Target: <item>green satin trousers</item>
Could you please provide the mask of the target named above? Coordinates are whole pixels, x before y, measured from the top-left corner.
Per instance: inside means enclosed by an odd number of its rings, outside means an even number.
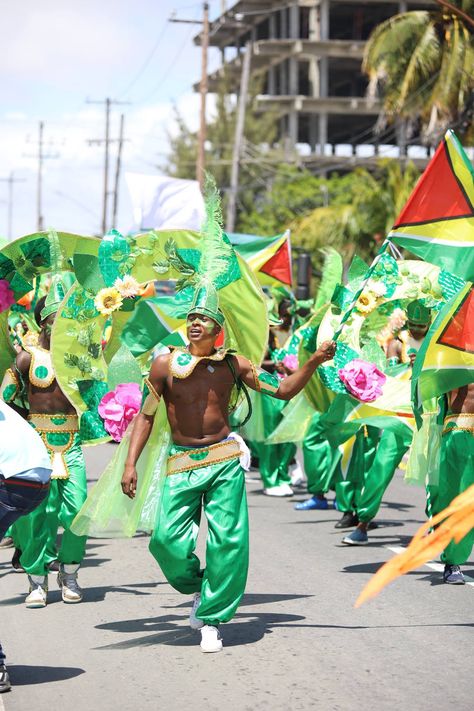
[[[370,469],[374,460],[379,439],[379,429],[369,426],[361,428],[357,433],[353,447],[345,479],[340,479],[336,484],[336,497],[338,508],[341,512],[351,512],[356,511],[360,503],[361,492],[364,485],[364,473]]]
[[[249,546],[248,516],[244,472],[237,458],[227,461],[168,476],[164,485],[161,508],[157,526],[152,535],[149,548],[169,583],[183,595],[201,591],[201,602],[196,614],[206,624],[215,625],[229,621],[234,615],[244,592],[248,570]],[[195,550],[203,510],[207,520],[208,530],[206,546],[206,568],[202,569]],[[170,453],[184,452],[186,448],[173,446]]]
[[[312,419],[302,445],[304,460],[304,469],[308,482],[307,488],[309,493],[314,494],[326,494],[330,489],[334,489],[341,476],[340,469],[338,465],[340,457],[339,449],[330,445],[325,435],[325,428],[320,424],[321,417],[321,413],[315,413]]]
[[[440,473],[438,507],[440,511],[447,507],[453,499],[474,483],[474,433],[464,430],[454,428],[442,436],[440,458]],[[471,553],[474,541],[474,528],[458,543],[451,542],[443,552],[440,559],[445,563],[452,565],[462,565],[467,561]]]
[[[369,469],[365,472],[363,485],[356,511],[360,521],[367,523],[375,517],[379,510],[383,496],[394,475],[397,468],[411,443],[413,432],[405,425],[403,432],[399,431],[395,432],[387,429],[383,431],[378,442],[374,459]]]
[[[87,537],[74,535],[70,530],[70,526],[87,498],[87,486],[85,464],[78,436],[76,434],[73,445],[64,455],[69,473],[69,479],[52,479],[48,496],[38,508],[28,515],[21,518],[13,525],[13,536],[16,547],[22,550],[20,562],[24,570],[30,575],[45,576],[52,561],[57,559],[64,564],[80,564],[84,558]],[[59,525],[64,529],[59,552],[56,543]]]

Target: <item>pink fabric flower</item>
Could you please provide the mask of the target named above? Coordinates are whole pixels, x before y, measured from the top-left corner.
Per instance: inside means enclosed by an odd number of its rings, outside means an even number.
[[[117,442],[121,441],[128,426],[140,409],[142,396],[138,383],[124,383],[116,386],[115,390],[107,393],[103,396],[99,404],[98,409],[99,414],[104,421],[104,426],[106,430],[112,437]]]
[[[354,359],[338,371],[339,376],[345,385],[350,394],[363,402],[372,402],[382,395],[382,387],[386,380],[386,376],[377,368],[375,364],[359,359]]]
[[[0,313],[6,310],[15,303],[15,299],[14,294],[10,287],[10,285],[8,281],[3,278],[0,282]]]
[[[283,363],[287,368],[291,370],[295,370],[298,369],[298,359],[296,355],[294,354],[287,354],[283,359]]]

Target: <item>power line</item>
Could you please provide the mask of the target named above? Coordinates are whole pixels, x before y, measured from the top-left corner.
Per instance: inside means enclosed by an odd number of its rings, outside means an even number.
[[[163,26],[153,47],[151,51],[143,63],[141,67],[137,73],[118,97],[119,99],[128,94],[130,90],[136,83],[145,71],[149,65],[155,54],[160,45],[161,41],[165,35],[168,25],[166,20]]]

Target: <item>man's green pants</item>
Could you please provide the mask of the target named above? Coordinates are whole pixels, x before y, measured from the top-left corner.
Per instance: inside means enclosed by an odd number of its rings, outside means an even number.
[[[289,484],[291,480],[289,472],[289,466],[296,453],[296,446],[292,443],[268,444],[253,441],[252,444],[252,449],[256,454],[259,460],[259,470],[262,480],[264,488],[269,488],[277,486],[284,483]],[[265,435],[268,437],[273,433],[282,418],[282,412],[287,403],[284,401],[273,398],[267,395],[262,395],[262,409],[264,420],[264,427]]]
[[[412,441],[412,433],[409,427],[404,425],[403,429],[396,432],[387,429],[383,431],[377,446],[375,457],[372,464],[364,476],[364,481],[356,511],[360,522],[368,523],[377,515],[384,494],[393,477],[396,470]]]
[[[62,564],[80,564],[85,556],[86,536],[77,536],[70,531],[71,524],[87,498],[87,486],[85,464],[79,438],[76,433],[72,446],[64,455],[69,474],[69,479],[52,479],[48,496],[38,508],[30,514],[19,519],[14,526],[14,539],[16,547],[22,550],[20,562],[23,568],[29,575],[40,576],[47,576],[49,564],[57,558]],[[59,525],[64,528],[60,549],[57,551],[56,542]]]
[[[474,432],[454,427],[443,432],[441,444],[441,453],[438,509],[442,510],[448,506],[454,498],[463,492],[474,483]],[[445,564],[454,565],[463,565],[470,556],[474,540],[474,528],[458,543],[451,542],[441,555],[441,559]]]
[[[364,473],[370,470],[375,457],[377,446],[379,439],[379,429],[371,426],[364,426],[357,433],[352,449],[345,479],[337,480],[336,487],[336,497],[338,509],[342,512],[351,512],[356,511],[360,503],[360,498],[364,483]]]
[[[196,614],[206,624],[215,625],[229,621],[233,617],[244,592],[248,570],[249,543],[248,518],[244,472],[237,457],[230,460],[167,476],[164,486],[158,524],[152,535],[149,547],[169,583],[178,591],[185,594],[201,593],[201,602]],[[206,568],[202,571],[195,549],[203,509],[209,526],[206,547]],[[173,445],[169,454],[175,454],[191,449]]]
[[[302,444],[304,459],[304,468],[308,483],[308,492],[314,495],[327,493],[330,489],[334,489],[341,476],[338,464],[340,456],[339,448],[331,446],[325,435],[325,428],[320,424],[321,417],[321,413],[315,413]]]

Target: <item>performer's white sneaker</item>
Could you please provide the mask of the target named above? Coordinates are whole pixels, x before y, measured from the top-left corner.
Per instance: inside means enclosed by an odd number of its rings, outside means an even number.
[[[200,647],[202,652],[207,653],[213,653],[220,652],[223,647],[222,639],[217,627],[210,625],[204,625],[201,629],[201,640]]]
[[[77,579],[79,565],[65,565],[61,564],[59,574],[58,572],[57,581],[62,593],[62,600],[66,603],[72,604],[81,602],[83,598],[83,591],[78,584]]]
[[[263,489],[263,493],[268,496],[280,497],[293,496],[294,492],[288,484],[281,484],[276,486],[265,488]]]
[[[48,588],[47,577],[37,576],[28,576],[30,584],[29,593],[25,601],[26,607],[32,609],[45,607],[47,603],[47,596]]]
[[[201,597],[200,593],[195,593],[193,597],[193,603],[191,611],[189,617],[189,623],[191,628],[195,630],[202,629],[204,625],[204,623],[200,618],[196,617],[196,612],[199,606],[201,601]]]

